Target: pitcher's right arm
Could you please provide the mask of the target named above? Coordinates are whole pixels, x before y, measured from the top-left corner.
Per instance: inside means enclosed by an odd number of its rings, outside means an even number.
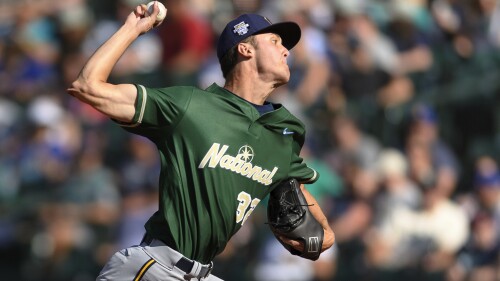
[[[125,123],[131,122],[135,112],[134,104],[137,96],[137,88],[132,84],[121,84],[115,85],[107,82],[110,74],[113,68],[119,59],[134,40],[161,23],[155,22],[156,16],[160,10],[155,3],[153,14],[148,15],[146,5],[139,5],[129,15],[119,30],[115,33],[91,56],[82,69],[79,75],[66,92],[71,95],[88,104],[109,117]]]

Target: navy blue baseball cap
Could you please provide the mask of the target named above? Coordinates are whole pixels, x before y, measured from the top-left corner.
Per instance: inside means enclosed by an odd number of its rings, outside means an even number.
[[[267,18],[256,14],[243,14],[228,23],[222,32],[218,41],[217,54],[219,62],[229,50],[243,40],[253,35],[265,33],[273,33],[277,34],[281,37],[283,46],[284,46],[289,50],[297,44],[301,36],[301,31],[299,25],[293,22],[282,22],[274,24]]]

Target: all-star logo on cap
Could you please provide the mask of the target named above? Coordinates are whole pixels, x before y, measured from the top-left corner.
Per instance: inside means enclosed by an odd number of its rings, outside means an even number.
[[[245,35],[248,31],[249,24],[248,24],[243,21],[234,26],[234,28],[233,32],[238,34],[239,35]]]

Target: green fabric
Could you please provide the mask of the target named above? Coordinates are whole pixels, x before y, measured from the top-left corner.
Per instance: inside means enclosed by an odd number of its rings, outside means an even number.
[[[148,137],[156,144],[159,150],[162,168],[160,176],[160,208],[146,224],[147,231],[155,238],[165,241],[187,257],[207,263],[223,250],[227,242],[240,227],[256,205],[282,180],[293,177],[302,182],[314,182],[317,178],[317,173],[306,165],[298,155],[304,142],[305,132],[303,124],[282,106],[277,105],[277,109],[261,116],[252,105],[239,97],[214,84],[206,90],[190,87],[173,87],[157,89],[148,89],[139,85],[135,116],[132,127],[125,127],[128,131]]]

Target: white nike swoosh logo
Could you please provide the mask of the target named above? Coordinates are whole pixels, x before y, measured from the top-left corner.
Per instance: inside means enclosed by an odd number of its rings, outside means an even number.
[[[290,135],[295,133],[292,131],[288,131],[288,128],[285,128],[283,131],[283,135]]]

